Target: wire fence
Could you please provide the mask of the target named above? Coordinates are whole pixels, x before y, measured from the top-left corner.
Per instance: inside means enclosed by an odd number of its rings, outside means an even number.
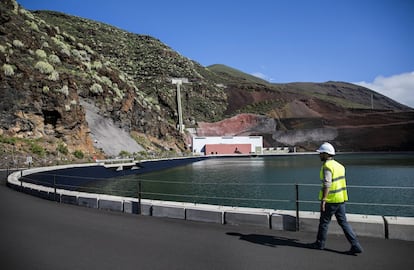
[[[209,204],[242,207],[264,208],[290,210],[319,211],[319,203],[317,196],[320,188],[319,184],[289,183],[249,183],[227,182],[191,182],[183,180],[161,180],[147,179],[143,176],[136,175],[132,178],[101,178],[55,174],[46,172],[21,177],[21,181],[52,187],[56,189],[63,189],[136,198]],[[408,186],[363,186],[347,185],[348,192],[352,198],[347,204],[350,213],[402,216],[414,216],[414,187]]]

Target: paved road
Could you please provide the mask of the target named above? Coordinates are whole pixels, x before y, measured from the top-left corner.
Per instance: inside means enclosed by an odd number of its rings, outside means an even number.
[[[327,245],[329,250],[321,251],[309,249],[305,244],[314,241],[314,234],[301,232],[285,232],[262,229],[213,224],[126,214],[61,204],[33,197],[7,188],[1,178],[0,183],[0,269],[39,269],[43,270],[54,269],[152,269],[223,269],[227,270],[236,269],[310,269],[365,269],[414,269],[414,242],[368,238],[359,238],[365,249],[364,253],[357,256],[348,255],[344,253],[349,247],[343,236],[330,236]]]

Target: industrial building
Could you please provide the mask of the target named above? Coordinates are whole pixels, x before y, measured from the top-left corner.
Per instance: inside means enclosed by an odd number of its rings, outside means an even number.
[[[226,155],[249,154],[263,154],[263,140],[262,136],[226,136],[222,137],[216,136],[210,137],[193,137],[192,144],[193,154],[198,155]]]

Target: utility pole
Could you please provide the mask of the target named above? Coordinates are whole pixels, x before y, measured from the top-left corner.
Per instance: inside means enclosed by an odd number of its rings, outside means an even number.
[[[171,80],[173,85],[174,84],[177,85],[177,102],[178,118],[178,129],[180,133],[184,133],[183,118],[182,114],[181,95],[181,90],[180,88],[183,83],[184,82],[188,82],[188,80],[186,79],[182,79],[176,78]]]
[[[371,93],[371,109],[373,110],[374,109],[373,98],[373,93]]]

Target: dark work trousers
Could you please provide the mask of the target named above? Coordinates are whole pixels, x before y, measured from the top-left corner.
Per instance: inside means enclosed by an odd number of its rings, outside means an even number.
[[[360,247],[359,242],[356,235],[347,221],[346,216],[345,203],[325,203],[325,211],[320,213],[320,219],[318,232],[317,237],[317,241],[321,248],[324,248],[327,237],[328,228],[331,221],[333,215],[335,215],[338,223],[341,227],[348,241],[350,242],[351,246]]]

